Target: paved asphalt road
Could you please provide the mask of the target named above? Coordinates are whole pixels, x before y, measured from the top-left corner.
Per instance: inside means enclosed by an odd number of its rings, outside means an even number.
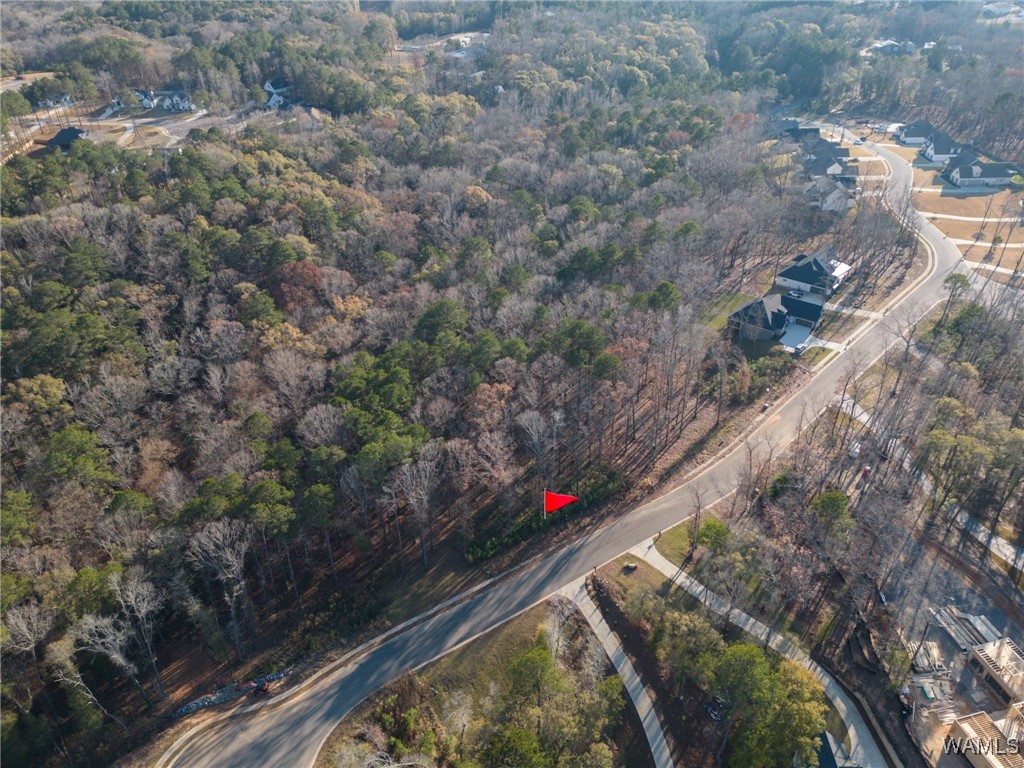
[[[395,678],[430,661],[507,620],[592,570],[690,515],[696,490],[706,506],[734,490],[747,461],[746,442],[763,452],[771,444],[776,454],[795,437],[804,414],[807,418],[823,409],[840,390],[851,360],[862,366],[877,358],[894,339],[882,321],[871,326],[788,401],[769,414],[747,440],[685,484],[539,562],[485,590],[466,601],[395,636],[271,710],[225,719],[199,732],[168,764],[185,768],[304,768],[312,765],[322,743],[342,717],[361,700]],[[942,282],[953,271],[969,272],[961,266],[960,251],[926,220],[920,219],[921,234],[934,252],[934,270],[898,303],[898,312],[912,311],[915,320],[946,295]],[[889,195],[908,188],[913,177],[909,165],[895,154],[870,144],[894,169]]]

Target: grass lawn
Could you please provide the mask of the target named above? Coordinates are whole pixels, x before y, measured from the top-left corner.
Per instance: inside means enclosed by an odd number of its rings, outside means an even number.
[[[703,319],[715,330],[723,330],[728,323],[728,319],[730,314],[757,297],[742,293],[727,291],[720,296],[708,307],[701,314]]]
[[[947,236],[954,239],[975,240],[983,242],[993,242],[992,238],[997,235],[1006,240],[1012,223],[1003,222],[987,222],[989,223],[936,218],[930,218],[930,222]],[[1024,238],[1019,227],[1016,227],[1014,234],[1009,236],[1015,241]]]
[[[814,347],[807,350],[800,358],[803,363],[809,367],[812,367],[838,353],[838,351],[822,347]]]
[[[960,245],[959,248],[967,261],[977,262],[993,267],[1000,267],[1017,271],[1020,265],[1024,265],[1024,248],[998,247],[993,249],[988,246],[974,246]]]
[[[839,342],[845,340],[868,320],[853,314],[836,312],[826,310],[823,314],[821,324],[813,334],[817,337],[829,341]]]
[[[1024,195],[1008,190],[1000,190],[984,194],[958,195],[952,192],[938,194],[920,193],[914,196],[914,207],[926,217],[929,212],[972,217],[1003,217],[1020,215],[1021,209],[1019,203]]]
[[[655,545],[659,553],[676,565],[682,565],[689,551],[690,541],[691,521],[684,521],[667,530],[663,531],[660,536],[656,538]],[[702,520],[720,519],[715,515],[706,511],[702,512]]]
[[[957,188],[940,177],[941,168],[922,168],[914,166],[913,173],[914,186],[919,187],[940,187],[952,190]]]
[[[656,549],[666,558],[677,565],[682,565],[689,551],[691,522],[686,521],[662,532],[655,540]]]
[[[504,679],[513,659],[530,648],[539,633],[544,627],[552,610],[546,603],[542,603],[452,653],[445,656],[422,670],[420,676],[431,685],[449,692],[466,691],[479,701],[490,695],[491,682]]]
[[[997,283],[1014,287],[1019,289],[1024,287],[1024,273],[1018,273],[1016,276],[1002,273],[996,272],[986,267],[980,267],[977,271],[980,276],[986,280],[990,280]]]

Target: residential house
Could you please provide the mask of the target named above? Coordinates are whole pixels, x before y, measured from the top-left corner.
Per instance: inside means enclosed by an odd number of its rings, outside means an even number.
[[[938,131],[928,120],[919,120],[912,123],[901,126],[895,131],[895,138],[907,145],[920,146],[931,136]]]
[[[966,150],[949,160],[943,174],[950,182],[959,187],[975,186],[1004,186],[1010,184],[1014,176],[1022,173],[1021,169],[1011,163],[983,161],[974,154]]]
[[[812,180],[822,177],[836,177],[848,174],[849,168],[842,159],[831,156],[821,156],[805,162],[804,167],[808,177]]]
[[[284,79],[270,79],[265,82],[263,88],[266,93],[270,96],[277,95],[282,95],[282,96],[290,90],[290,85]]]
[[[892,40],[885,40],[874,43],[869,49],[872,53],[879,53],[885,55],[911,55],[915,53],[916,47],[913,42],[909,41],[899,42]]]
[[[188,96],[183,93],[178,93],[167,96],[164,100],[163,105],[166,110],[179,112],[190,111],[194,111],[195,107]]]
[[[958,143],[947,134],[941,131],[937,131],[926,139],[921,150],[921,154],[929,160],[935,162],[944,162],[949,160],[959,154],[963,150],[963,146]]]
[[[800,124],[798,120],[791,118],[784,118],[774,117],[769,119],[765,127],[765,132],[768,137],[781,139],[791,132],[800,128]],[[815,129],[814,133],[820,136],[820,132]]]
[[[804,194],[809,206],[830,212],[844,212],[853,207],[855,199],[855,192],[848,185],[827,176],[821,176],[816,178],[805,187]]]
[[[814,140],[807,142],[804,148],[804,159],[808,160],[820,157],[849,158],[851,153],[849,147],[843,147],[839,144],[817,136]]]
[[[790,265],[778,273],[775,282],[782,287],[808,293],[831,295],[840,285],[852,267],[834,259],[825,260],[821,256],[801,254],[795,258]]]
[[[820,322],[823,312],[823,300],[816,296],[808,296],[800,299],[786,295],[776,293],[764,296],[745,305],[731,314],[729,318],[729,327],[743,339],[761,341],[794,336],[792,329],[799,326],[803,329],[798,335],[800,341],[806,340],[810,333]]]
[[[788,312],[782,304],[782,297],[778,294],[770,294],[747,304],[731,314],[729,318],[730,327],[744,339],[765,341],[782,335],[788,324]]]
[[[788,129],[785,133],[794,141],[799,142],[809,138],[812,139],[820,137],[820,131],[818,128],[802,126],[797,125],[796,127]]]
[[[152,109],[159,105],[159,99],[152,90],[148,91],[140,90],[135,92],[140,105],[144,109]]]
[[[87,134],[83,129],[76,127],[68,127],[62,129],[47,143],[47,147],[54,151],[59,151],[63,154],[68,154],[73,144],[77,141],[84,139]]]
[[[50,99],[48,99],[37,102],[37,107],[40,109],[44,109],[60,107],[69,107],[74,105],[75,101],[67,94]]]
[[[784,294],[781,298],[782,307],[787,311],[788,322],[804,326],[813,330],[819,325],[824,311],[823,297],[811,294],[800,298]]]

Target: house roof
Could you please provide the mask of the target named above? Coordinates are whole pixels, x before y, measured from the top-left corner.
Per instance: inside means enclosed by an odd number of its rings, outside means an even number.
[[[49,146],[68,148],[75,141],[83,138],[86,132],[82,129],[75,127],[68,127],[60,130],[48,143]]]
[[[937,132],[935,128],[928,120],[918,120],[904,126],[901,130],[902,135],[907,136],[926,138]]]
[[[786,295],[781,295],[781,303],[790,316],[816,324],[821,319],[823,312],[823,306],[821,302],[810,301],[799,299]]]
[[[947,154],[952,154],[962,146],[946,133],[938,131],[933,134],[927,140],[932,146],[934,153],[946,155]]]
[[[809,175],[814,176],[821,176],[828,175],[830,172],[835,173],[834,166],[839,165],[839,173],[843,173],[847,170],[845,165],[842,160],[833,156],[817,156],[806,162],[806,168]]]
[[[827,155],[839,158],[850,157],[850,149],[830,141],[820,137],[820,136],[807,147],[807,154],[816,156]]]
[[[796,141],[800,141],[806,138],[820,137],[820,131],[818,128],[808,127],[803,127],[798,125],[790,128],[783,131]]]
[[[769,136],[780,136],[794,130],[799,128],[799,121],[792,118],[771,118],[766,125],[766,131]]]
[[[974,154],[968,151],[964,151],[951,159],[948,170],[951,174],[953,169],[960,169],[960,177],[985,178],[1003,178],[1012,176],[1021,171],[1013,163],[992,163],[983,161]],[[978,176],[974,175],[973,167],[977,167],[979,171]]]
[[[734,312],[730,317],[748,325],[756,326],[767,330],[778,331],[783,329],[787,323],[787,311],[782,303],[782,297],[777,294],[770,294],[751,302]]]
[[[273,79],[267,81],[271,88],[276,91],[279,91],[287,89],[290,87],[287,81],[280,79]]]
[[[825,288],[829,286],[832,272],[829,266],[819,257],[803,254],[796,257],[790,266],[780,272],[778,276],[796,281]]]

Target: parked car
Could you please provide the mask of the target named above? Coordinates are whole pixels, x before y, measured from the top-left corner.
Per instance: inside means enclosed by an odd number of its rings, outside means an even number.
[[[797,290],[792,290],[788,292],[789,296],[797,299],[801,298],[805,295],[804,292]]]

